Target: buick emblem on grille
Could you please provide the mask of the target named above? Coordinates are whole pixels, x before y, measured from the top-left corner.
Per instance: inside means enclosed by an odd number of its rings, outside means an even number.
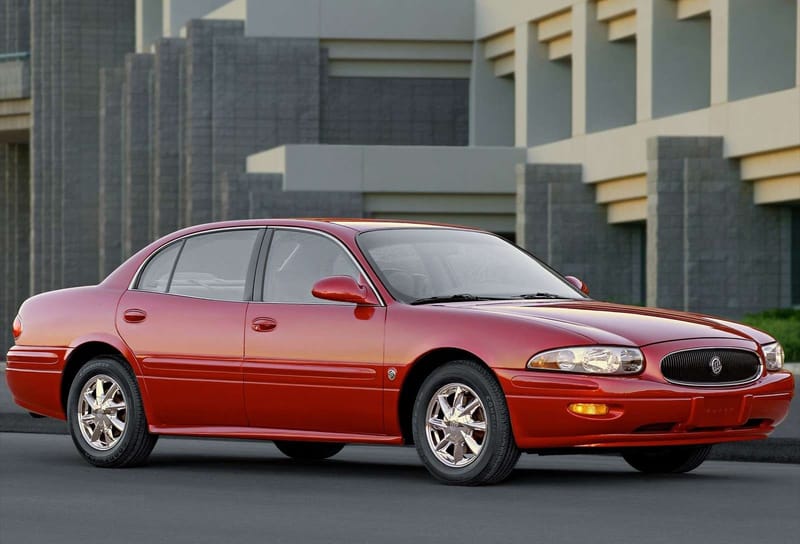
[[[718,376],[722,371],[722,360],[717,356],[713,356],[709,362],[709,365],[713,374]]]

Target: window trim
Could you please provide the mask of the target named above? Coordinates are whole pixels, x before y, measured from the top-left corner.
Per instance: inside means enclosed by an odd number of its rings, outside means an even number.
[[[263,259],[259,259],[258,267],[256,271],[256,278],[261,277],[261,292],[259,293],[254,289],[252,302],[262,304],[280,304],[300,306],[305,305],[343,306],[352,307],[355,303],[315,302],[301,302],[267,301],[263,301],[263,289],[265,285],[266,266],[274,237],[275,232],[280,230],[297,231],[313,235],[318,235],[331,240],[342,249],[366,280],[369,287],[379,302],[378,307],[386,307],[386,303],[366,270],[358,261],[353,252],[340,240],[335,236],[327,232],[311,228],[287,226],[268,226],[267,230],[271,231],[268,237],[269,239],[264,252]]]
[[[157,249],[146,258],[137,270],[128,286],[128,291],[174,296],[192,299],[231,303],[250,303],[254,297],[253,281],[257,271],[258,258],[254,259],[253,255],[259,256],[267,226],[244,226],[242,227],[228,227],[216,229],[211,229],[188,234],[171,241]],[[215,298],[201,297],[176,293],[172,293],[168,291],[181,253],[186,241],[190,238],[203,235],[240,230],[258,231],[249,262],[245,282],[245,297],[241,300],[222,300]],[[182,245],[173,263],[166,292],[148,291],[137,288],[143,271],[154,258],[169,247],[180,242]]]

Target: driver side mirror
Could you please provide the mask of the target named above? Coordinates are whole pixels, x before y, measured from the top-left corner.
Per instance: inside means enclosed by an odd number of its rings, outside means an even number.
[[[360,285],[350,276],[330,276],[317,281],[312,288],[312,294],[317,298],[334,301],[341,302],[353,303],[361,305],[376,305],[379,303],[374,294],[368,287]]]
[[[578,278],[574,276],[565,276],[565,279],[571,284],[578,289],[583,293],[587,295],[589,294],[589,289],[587,285],[583,281]]]

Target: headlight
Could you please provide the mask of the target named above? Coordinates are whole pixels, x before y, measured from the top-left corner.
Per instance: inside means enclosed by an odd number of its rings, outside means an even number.
[[[530,369],[552,370],[576,373],[605,374],[632,374],[641,371],[645,360],[640,350],[633,348],[598,346],[588,346],[586,347],[564,348],[540,353],[531,358],[526,365]]]
[[[784,352],[782,346],[777,342],[762,346],[765,357],[766,366],[768,371],[777,371],[782,369],[784,361]]]

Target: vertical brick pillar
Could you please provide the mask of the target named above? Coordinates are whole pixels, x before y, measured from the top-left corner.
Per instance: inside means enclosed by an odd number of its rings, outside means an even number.
[[[123,180],[121,102],[124,70],[120,68],[109,68],[101,70],[100,94],[99,161],[99,277],[104,278],[122,262],[122,249],[121,245],[122,233],[122,196]]]
[[[589,285],[593,298],[625,303],[640,303],[643,299],[641,288],[640,244],[639,227],[628,225],[611,225],[607,223],[606,208],[595,203],[595,187],[582,183],[581,165],[549,164],[527,164],[518,166],[518,241],[562,273],[578,276]]]
[[[125,54],[134,48],[134,1],[76,0],[68,3],[32,0],[30,4],[31,16],[32,121],[31,150],[31,234],[30,279],[32,292],[97,282],[99,268],[99,133],[100,69],[120,64]]]
[[[123,145],[124,162],[122,208],[122,245],[123,259],[128,257],[152,241],[150,229],[151,205],[151,153],[152,131],[152,86],[153,54],[130,54],[126,57],[123,105],[124,124]]]
[[[164,38],[156,42],[154,66],[153,135],[152,157],[153,163],[152,196],[152,234],[154,239],[176,230],[181,224],[179,214],[179,187],[182,150],[180,137],[182,92],[181,77],[185,60],[185,39]]]
[[[647,264],[648,304],[735,318],[744,314],[789,304],[788,272],[789,238],[787,233],[790,217],[786,209],[773,206],[758,206],[753,203],[752,184],[741,180],[738,161],[723,157],[723,139],[718,137],[654,137],[648,143],[648,203]]]
[[[184,117],[184,138],[185,152],[183,169],[184,183],[184,190],[182,206],[183,216],[182,224],[194,224],[212,221],[213,166],[212,153],[213,144],[212,131],[212,122],[213,46],[215,37],[230,36],[242,36],[244,32],[244,21],[192,20],[187,25],[186,59],[184,80],[186,87],[186,99]]]

